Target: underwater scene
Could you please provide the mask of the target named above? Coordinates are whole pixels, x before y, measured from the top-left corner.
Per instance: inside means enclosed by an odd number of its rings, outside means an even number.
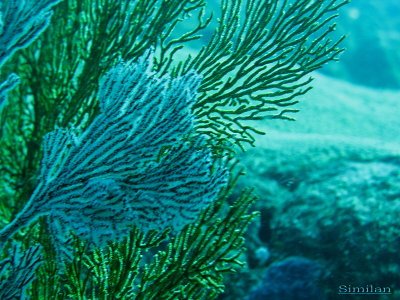
[[[400,0],[0,0],[0,300],[33,299],[254,300],[400,300]]]

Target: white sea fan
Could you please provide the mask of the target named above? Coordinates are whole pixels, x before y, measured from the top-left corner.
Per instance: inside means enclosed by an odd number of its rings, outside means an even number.
[[[148,55],[144,55],[136,62],[122,62],[108,72],[100,81],[99,97],[101,112],[84,132],[78,138],[69,130],[56,130],[45,137],[40,183],[29,202],[17,218],[10,224],[3,237],[9,236],[12,232],[43,215],[48,215],[50,227],[59,250],[63,252],[70,231],[98,246],[103,246],[106,242],[126,235],[132,226],[136,225],[144,231],[169,227],[178,230],[184,225],[195,220],[202,209],[215,199],[226,180],[227,171],[222,165],[215,164],[211,153],[205,146],[204,137],[195,134],[193,127],[194,118],[191,112],[200,78],[194,72],[175,79],[165,76],[159,79],[151,70]],[[20,225],[13,225],[16,221]]]
[[[41,253],[41,246],[39,245],[32,246],[24,251],[23,251],[21,246],[18,242],[14,242],[8,252],[8,256],[0,262],[0,299],[4,300],[21,299],[27,299],[25,292],[29,285],[35,278],[35,272],[42,262]]]

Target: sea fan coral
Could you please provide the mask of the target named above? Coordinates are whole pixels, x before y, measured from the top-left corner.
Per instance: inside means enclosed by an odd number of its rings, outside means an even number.
[[[19,0],[21,1],[12,0],[8,1],[0,1],[0,68],[4,63],[5,61],[19,49],[24,48],[34,41],[38,35],[46,29],[50,21],[52,13],[50,9],[61,0],[43,0],[39,1],[27,0]],[[18,78],[15,74],[11,74],[4,83],[0,83],[0,109],[5,101],[7,92],[13,88],[19,82]]]
[[[14,243],[8,253],[8,257],[1,261],[0,262],[0,299],[4,300],[19,299],[25,299],[25,291],[31,282],[36,277],[34,276],[36,269],[41,265],[41,259],[40,255],[41,245],[32,246],[25,251],[22,251],[22,246],[18,243]]]
[[[173,80],[167,76],[158,79],[152,71],[147,53],[136,62],[122,62],[108,72],[101,80],[98,96],[100,100],[101,112],[87,129],[78,137],[70,130],[56,130],[45,137],[40,183],[28,203],[15,220],[3,229],[0,236],[3,242],[18,229],[34,221],[41,215],[51,215],[50,229],[55,233],[57,248],[63,250],[63,242],[70,230],[99,247],[108,241],[126,235],[133,224],[146,231],[152,229],[163,229],[170,226],[177,230],[183,225],[194,220],[202,209],[216,198],[226,179],[226,172],[222,164],[214,164],[210,151],[204,147],[204,137],[194,135],[191,108],[196,98],[196,90],[199,83],[199,77],[192,73]]]

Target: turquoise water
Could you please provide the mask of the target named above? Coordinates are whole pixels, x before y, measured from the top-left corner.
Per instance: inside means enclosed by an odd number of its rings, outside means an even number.
[[[339,10],[336,29],[328,34],[328,40],[319,36],[332,25],[330,20],[320,31],[313,31],[325,18],[312,19],[325,7],[341,1],[287,0],[207,0],[122,0],[0,1],[0,299],[182,299],[277,300],[400,299],[400,227],[398,220],[400,211],[400,1],[355,0]],[[338,47],[330,48],[342,35],[348,36]],[[332,18],[334,11],[324,11],[323,16]],[[312,44],[318,37],[321,47]],[[210,24],[203,23],[213,14]]]
[[[258,139],[258,146],[242,156],[248,172],[243,185],[255,185],[261,199],[256,206],[262,211],[261,218],[250,232],[252,239],[249,252],[250,266],[243,276],[240,286],[231,285],[234,291],[258,282],[250,299],[399,299],[400,277],[399,233],[400,187],[400,2],[389,1],[354,1],[344,8],[339,18],[335,34],[347,36],[344,45],[346,49],[338,62],[328,64],[315,75],[314,89],[299,104],[295,122],[257,122],[268,134]],[[276,265],[293,255],[311,259],[316,264],[320,264],[320,273],[310,271],[310,267],[300,266],[277,269]],[[235,296],[227,296],[222,299],[240,299],[238,291]],[[388,295],[379,294],[386,287]],[[259,257],[260,253],[268,253],[267,257]],[[314,289],[320,287],[321,295]],[[285,277],[290,282],[282,283]]]

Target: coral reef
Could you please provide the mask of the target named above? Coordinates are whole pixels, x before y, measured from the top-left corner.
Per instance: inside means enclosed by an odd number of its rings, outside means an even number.
[[[205,0],[152,0],[146,1],[102,0],[37,1],[37,8],[30,2],[6,2],[15,8],[14,21],[8,18],[10,11],[2,0],[1,38],[7,47],[8,28],[22,23],[23,35],[15,34],[14,44],[5,55],[10,55],[36,39],[30,46],[20,50],[3,64],[2,72],[19,75],[19,85],[15,75],[0,85],[2,99],[9,94],[1,113],[0,184],[0,234],[5,266],[11,254],[7,250],[16,242],[21,243],[24,271],[15,293],[32,299],[216,299],[224,290],[224,277],[243,266],[244,236],[247,227],[256,216],[250,210],[256,199],[250,190],[233,191],[242,172],[237,165],[237,154],[255,141],[255,135],[263,133],[248,122],[263,119],[290,119],[298,98],[311,89],[309,73],[338,58],[343,49],[339,46],[343,38],[331,39],[336,13],[347,1],[343,0],[322,1],[222,0],[221,17],[209,42],[193,55],[187,55],[183,50],[186,43],[198,39],[200,34],[211,22]],[[12,276],[11,268],[3,272],[4,277]],[[14,286],[13,280],[5,278],[8,287]],[[50,8],[55,11],[50,25]],[[43,260],[39,266],[39,249]],[[31,21],[29,12],[36,13]]]

